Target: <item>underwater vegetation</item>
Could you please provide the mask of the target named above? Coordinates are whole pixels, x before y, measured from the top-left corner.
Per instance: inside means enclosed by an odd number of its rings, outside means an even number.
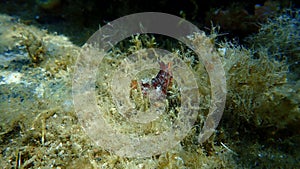
[[[233,40],[220,40],[216,29],[212,28],[211,34],[203,36],[203,47],[214,47],[214,52],[218,53],[226,73],[227,85],[227,97],[225,110],[220,124],[215,133],[209,140],[202,144],[198,143],[197,139],[209,106],[210,96],[210,89],[209,78],[203,65],[199,61],[192,50],[181,44],[165,38],[153,35],[137,35],[127,39],[110,51],[99,67],[96,84],[100,108],[104,111],[107,118],[116,128],[125,132],[143,134],[156,133],[160,132],[172,122],[172,118],[176,117],[176,112],[173,108],[177,106],[180,95],[175,82],[165,84],[157,81],[169,82],[172,78],[167,70],[173,66],[166,63],[161,63],[162,71],[154,71],[144,72],[146,76],[151,75],[153,82],[142,82],[143,73],[131,83],[132,91],[128,93],[136,103],[140,103],[139,85],[144,85],[143,92],[147,95],[148,88],[153,89],[163,88],[162,93],[166,97],[171,106],[167,114],[162,115],[162,120],[148,125],[132,125],[122,119],[116,108],[112,106],[112,99],[107,92],[109,88],[107,81],[114,70],[120,65],[120,61],[137,50],[162,46],[168,49],[181,59],[194,71],[202,98],[201,112],[195,124],[188,136],[172,149],[167,152],[148,158],[127,158],[119,157],[106,150],[94,145],[93,141],[84,132],[73,108],[71,88],[75,62],[79,55],[80,47],[76,46],[66,37],[20,22],[14,18],[0,14],[0,165],[4,168],[300,168],[300,72],[299,68],[300,54],[299,44],[300,38],[300,21],[298,9],[287,9],[280,13],[275,14],[259,26],[258,32],[245,38],[245,46]],[[40,7],[46,10],[52,10],[61,5],[62,1],[53,0],[51,1],[38,1]],[[163,125],[159,122],[164,121]]]
[[[227,71],[229,89],[227,103],[223,118],[223,123],[231,133],[226,135],[231,137],[232,143],[241,144],[239,143],[251,144],[235,152],[248,156],[248,162],[251,161],[259,167],[284,166],[289,168],[287,161],[283,160],[286,156],[278,156],[277,152],[289,152],[293,160],[295,165],[299,159],[297,152],[299,149],[299,127],[300,123],[299,108],[299,89],[300,85],[299,76],[299,44],[300,40],[299,35],[299,10],[286,10],[280,15],[275,17],[269,18],[265,24],[262,24],[258,33],[248,37],[244,40],[249,44],[248,48],[241,47],[228,43],[223,43],[219,44],[223,49],[228,49],[224,55],[224,59],[229,59],[224,66]],[[262,158],[274,164],[262,164]],[[254,150],[257,144],[261,144],[259,150]],[[242,135],[246,136],[241,141],[238,137]],[[255,152],[251,155],[246,151]],[[233,51],[229,46],[235,46]],[[278,150],[274,153],[274,148]],[[262,154],[262,150],[267,151]],[[259,158],[254,157],[258,154]]]
[[[299,47],[300,41],[300,29],[299,23],[300,15],[299,11],[295,11],[287,9],[283,13],[283,14],[278,17],[269,18],[266,24],[262,24],[259,32],[255,36],[251,36],[246,38],[246,42],[253,48],[265,48],[265,49],[269,56],[275,58],[279,60],[283,60],[287,62],[289,69],[292,73],[289,74],[289,78],[296,80],[299,79],[299,71],[300,51]]]

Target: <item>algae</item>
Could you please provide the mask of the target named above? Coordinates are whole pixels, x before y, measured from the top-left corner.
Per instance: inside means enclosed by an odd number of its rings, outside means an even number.
[[[228,91],[226,107],[222,121],[214,135],[205,143],[199,144],[197,138],[200,132],[201,127],[209,106],[205,103],[201,109],[204,113],[198,116],[196,124],[185,139],[170,151],[148,158],[122,158],[95,145],[82,128],[74,111],[71,92],[73,67],[79,54],[79,47],[73,44],[64,36],[52,34],[44,30],[17,22],[11,17],[0,15],[0,36],[1,42],[0,51],[0,108],[0,163],[2,168],[269,168],[273,167],[290,168],[299,168],[300,116],[300,82],[297,76],[290,75],[298,72],[298,68],[288,69],[298,59],[290,59],[286,61],[273,55],[278,53],[282,56],[298,58],[298,38],[290,41],[289,36],[295,37],[299,35],[299,21],[291,19],[286,15],[278,17],[263,25],[260,33],[251,36],[249,41],[253,42],[254,46],[245,47],[229,41],[220,42],[215,39],[217,35],[213,32],[208,38],[210,45],[215,45],[222,61],[226,74]],[[126,132],[155,133],[163,129],[157,124],[150,125],[138,130],[138,126],[129,126],[121,120],[115,108],[110,105],[111,98],[104,92],[107,88],[106,84],[102,82],[109,77],[109,72],[115,69],[123,58],[137,50],[158,45],[154,37],[137,35],[132,37],[129,41],[129,50],[123,50],[121,45],[112,50],[102,64],[99,70],[97,85],[100,99],[106,100],[106,104],[101,107],[107,110],[107,117],[116,125]],[[210,87],[207,74],[203,66],[195,60],[194,53],[188,50],[185,46],[168,44],[175,54],[185,59],[185,63],[192,67],[196,72],[200,92],[204,94],[203,102],[208,103],[210,99],[209,93]],[[273,40],[267,40],[270,36],[280,32],[282,36],[272,36]],[[165,119],[172,118],[173,114],[169,114]],[[286,35],[286,29],[293,29]],[[283,48],[276,48],[284,44]]]

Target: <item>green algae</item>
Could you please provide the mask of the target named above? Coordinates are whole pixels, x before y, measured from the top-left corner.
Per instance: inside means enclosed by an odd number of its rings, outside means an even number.
[[[199,117],[195,126],[184,140],[168,152],[149,158],[140,159],[119,157],[95,145],[84,132],[72,107],[71,90],[71,80],[74,63],[78,55],[79,48],[71,43],[64,37],[50,34],[31,26],[10,22],[11,18],[1,15],[2,21],[0,27],[1,31],[8,33],[2,35],[1,39],[7,39],[7,43],[1,42],[1,53],[10,52],[14,55],[19,54],[19,57],[1,63],[1,93],[0,112],[1,116],[0,125],[0,164],[5,168],[102,168],[211,168],[268,168],[275,167],[290,168],[297,167],[299,159],[299,122],[300,116],[299,103],[300,81],[287,78],[293,73],[288,69],[291,62],[286,62],[273,57],[274,53],[264,49],[265,42],[259,43],[259,39],[263,39],[264,30],[251,38],[258,45],[248,48],[228,42],[216,42],[217,47],[226,73],[228,91],[226,107],[224,113],[223,119],[215,134],[205,144],[198,144],[197,137],[204,117]],[[129,44],[130,48],[126,51],[117,48],[112,51],[99,70],[99,72],[106,72],[116,67],[120,59],[137,50],[156,45],[155,39],[148,36],[133,36]],[[208,78],[203,66],[195,64],[192,53],[182,47],[181,49],[174,48],[175,53],[181,57],[186,58],[186,63],[192,63],[199,76],[200,89],[202,93],[209,94],[209,88]],[[22,77],[16,82],[7,80],[8,75],[4,72],[14,73],[19,72]],[[280,52],[288,56],[295,55],[295,50],[288,48],[282,48]],[[107,76],[98,75],[98,82],[99,92],[106,87],[100,82]],[[285,38],[280,37],[272,42],[272,46],[280,45]],[[147,125],[144,131],[152,132],[156,130]],[[107,115],[114,119],[115,110],[111,110]],[[209,38],[211,43],[215,42],[212,34]],[[208,107],[204,104],[203,111],[207,111]],[[266,24],[275,25],[274,21]],[[204,100],[209,102],[209,95]],[[295,44],[293,49],[299,48]],[[289,51],[294,51],[292,55]]]

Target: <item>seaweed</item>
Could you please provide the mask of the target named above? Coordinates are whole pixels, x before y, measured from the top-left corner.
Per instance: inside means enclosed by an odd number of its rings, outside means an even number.
[[[120,157],[94,144],[93,140],[88,137],[79,122],[73,107],[70,90],[71,86],[71,79],[75,62],[79,54],[79,48],[71,43],[66,37],[49,33],[17,22],[10,22],[12,18],[5,16],[0,17],[3,21],[1,26],[7,30],[16,30],[6,35],[7,43],[1,42],[1,55],[7,48],[22,56],[14,58],[15,65],[11,59],[0,68],[0,92],[0,115],[0,162],[3,168],[36,168],[40,167],[53,168],[150,168],[267,168],[275,167],[294,168],[299,167],[299,162],[300,81],[297,75],[298,70],[295,66],[299,56],[299,23],[298,14],[292,11],[292,14],[274,18],[262,26],[260,33],[253,35],[246,40],[254,46],[245,47],[230,41],[221,42],[216,39],[218,35],[215,31],[209,36],[202,36],[205,42],[202,47],[206,45],[214,51],[218,52],[226,73],[228,93],[226,107],[221,123],[213,135],[208,141],[202,144],[198,143],[198,136],[209,107],[210,95],[210,87],[209,78],[205,69],[193,52],[180,43],[174,45],[172,40],[166,40],[164,45],[170,47],[173,54],[182,59],[195,73],[199,90],[203,94],[201,112],[193,128],[183,140],[171,150],[148,158],[128,158]],[[164,126],[154,123],[144,126],[139,125],[129,126],[117,111],[116,107],[112,106],[112,99],[109,95],[110,86],[106,82],[126,56],[144,48],[156,47],[160,45],[154,37],[147,35],[137,35],[130,38],[125,44],[121,44],[110,51],[102,62],[98,70],[96,85],[97,97],[98,101],[106,101],[97,105],[106,112],[107,120],[123,132],[143,134],[158,133],[176,117],[176,112],[169,108],[162,118],[168,119]],[[180,95],[175,84],[174,89],[167,92],[167,99],[174,109],[179,105]],[[5,81],[8,74],[20,73],[19,83]],[[158,72],[149,70],[148,74],[155,76]],[[23,69],[16,69],[16,65],[22,65]],[[173,92],[175,99],[171,99],[172,95],[168,92]],[[290,58],[287,63],[283,56]],[[30,62],[23,62],[26,57]]]

